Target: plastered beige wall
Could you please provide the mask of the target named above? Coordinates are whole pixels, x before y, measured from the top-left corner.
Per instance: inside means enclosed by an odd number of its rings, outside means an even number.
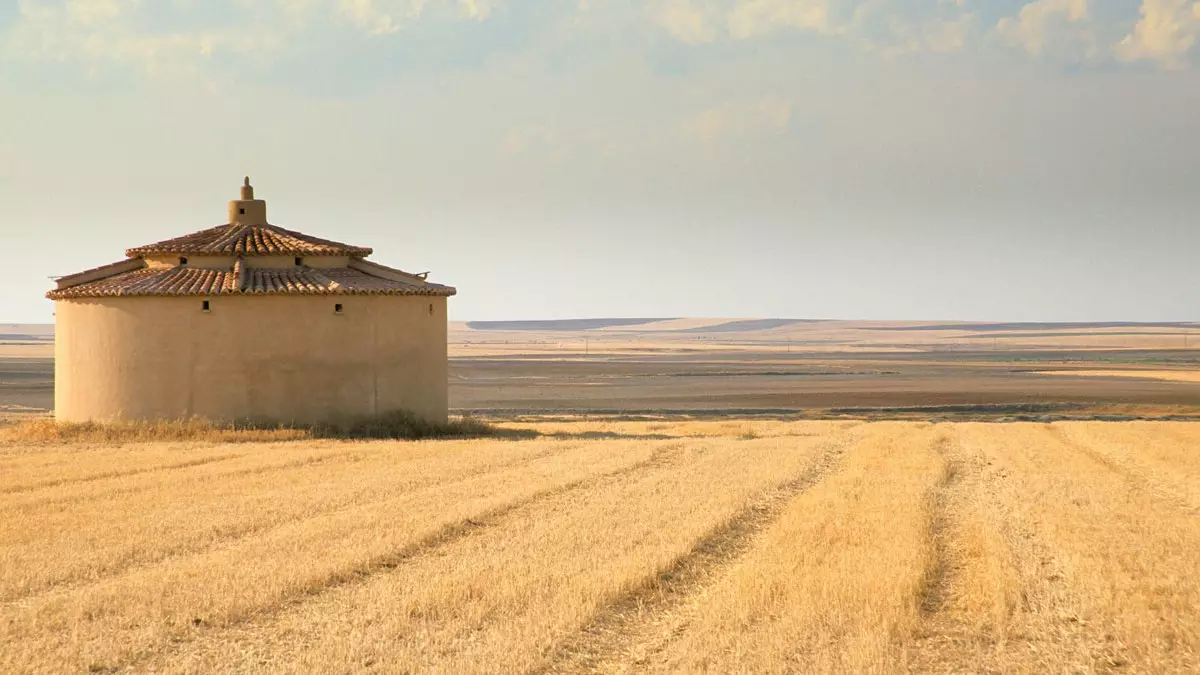
[[[136,297],[57,301],[55,416],[64,421],[203,418],[215,420],[255,419],[304,423],[404,409],[431,420],[445,420],[447,412],[446,298],[389,296],[209,297],[211,311],[201,311],[203,298]],[[334,303],[343,304],[343,314],[334,314]]]

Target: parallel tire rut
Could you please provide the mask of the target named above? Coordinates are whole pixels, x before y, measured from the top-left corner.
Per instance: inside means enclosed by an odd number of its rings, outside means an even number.
[[[230,530],[222,534],[213,536],[194,546],[182,548],[118,565],[85,579],[75,580],[70,579],[44,586],[31,591],[0,598],[0,609],[57,593],[67,593],[118,576],[146,571],[188,556],[199,555],[234,545],[255,536],[266,534],[283,527],[389,501],[395,495],[379,497],[366,502],[336,505],[325,509],[320,508],[306,511],[272,522]],[[485,474],[507,469],[536,461],[550,455],[548,451],[460,474],[449,480],[431,483],[420,488],[443,487],[457,484]],[[323,457],[318,460],[323,463],[327,458]]]
[[[1200,509],[1170,485],[1156,482],[1146,475],[1137,466],[1121,461],[1085,444],[1070,438],[1058,427],[1047,425],[1046,430],[1059,443],[1083,455],[1117,475],[1131,488],[1151,497],[1157,501],[1163,503],[1192,515],[1200,515]]]
[[[961,509],[972,500],[982,498],[981,484],[984,478],[980,469],[981,458],[967,458],[950,436],[939,436],[933,446],[945,463],[944,472],[928,501],[929,543],[932,549],[932,558],[926,572],[918,602],[921,619],[915,646],[909,650],[908,667],[909,672],[1001,672],[985,655],[988,646],[971,625],[966,624],[954,602],[962,587],[963,563],[959,540],[963,526]],[[963,653],[974,653],[977,660],[969,665],[959,662],[956,657]]]
[[[626,662],[637,658],[630,655],[634,646],[650,642],[650,652],[660,652],[670,645],[687,623],[686,617],[674,616],[689,600],[713,585],[750,550],[757,535],[778,518],[789,502],[821,481],[840,466],[843,450],[838,438],[827,443],[822,453],[803,473],[758,495],[754,502],[712,531],[687,553],[676,559],[670,567],[607,604],[581,629],[556,645],[542,664],[530,672],[537,674],[594,672],[615,657]]]
[[[123,478],[152,473],[196,467],[244,457],[244,454],[230,454],[212,457],[196,459],[178,463],[131,470],[111,471],[75,478],[53,480],[0,488],[0,496],[14,495],[67,486],[77,485],[106,480]]]
[[[170,650],[174,652],[204,636],[216,634],[248,624],[268,621],[290,608],[303,604],[350,585],[365,583],[376,575],[387,573],[457,542],[504,524],[519,512],[556,497],[576,491],[600,486],[608,482],[620,480],[638,472],[671,465],[681,459],[683,446],[680,442],[661,447],[649,458],[616,470],[587,477],[545,490],[470,518],[446,525],[429,535],[393,552],[364,561],[354,568],[332,574],[318,585],[284,598],[277,604],[225,623],[210,627],[200,623],[195,632],[172,639]],[[150,660],[164,655],[160,650],[148,650],[116,668],[133,670]]]
[[[1036,524],[1011,511],[1023,499],[1007,469],[992,466],[992,461],[982,452],[964,447],[958,439],[949,438],[935,446],[947,461],[947,474],[932,498],[930,518],[934,556],[920,604],[922,621],[913,644],[907,651],[907,671],[923,673],[1003,673],[1038,663],[1055,650],[1086,661],[1086,668],[1104,670],[1104,665],[1121,661],[1107,652],[1100,636],[1079,621],[1074,610],[1079,605],[1067,575],[1054,552],[1037,530]],[[972,524],[995,531],[1003,550],[987,553],[1008,557],[1018,577],[1020,601],[1000,623],[987,628],[968,599],[971,592],[966,578],[968,566],[978,563],[965,540],[972,515],[979,519]]]
[[[31,493],[49,487],[73,486],[160,472],[189,469],[225,461],[240,459],[247,455],[229,455],[183,463],[140,470],[120,472],[65,481],[51,485],[40,485],[30,490],[16,491],[0,497]],[[126,486],[111,486],[91,494],[59,496],[53,494],[25,502],[17,506],[9,504],[0,504],[0,511],[43,506],[50,504],[62,505],[79,502],[86,502],[116,494],[126,496],[154,489],[152,484],[134,487]],[[205,476],[194,479],[196,483],[208,482],[302,467],[309,467],[334,461],[353,454],[354,449],[292,461],[286,463],[247,467],[215,476]]]
[[[925,576],[919,604],[922,614],[928,618],[943,610],[948,603],[951,584],[956,571],[950,549],[952,508],[951,503],[958,497],[965,468],[961,459],[953,455],[949,448],[950,440],[943,435],[935,441],[934,447],[946,463],[943,476],[930,500],[930,538],[935,558]]]

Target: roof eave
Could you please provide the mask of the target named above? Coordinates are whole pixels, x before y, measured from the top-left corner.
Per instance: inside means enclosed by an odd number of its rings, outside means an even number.
[[[61,291],[68,288],[99,280],[144,268],[146,264],[144,260],[139,258],[125,260],[94,268],[56,279],[56,291]]]

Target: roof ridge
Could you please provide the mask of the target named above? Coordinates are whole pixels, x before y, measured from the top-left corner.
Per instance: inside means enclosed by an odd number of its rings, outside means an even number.
[[[132,258],[159,254],[224,255],[295,255],[365,257],[374,252],[371,248],[352,245],[306,234],[269,223],[254,225],[227,223],[178,237],[126,250],[126,256]]]
[[[227,285],[232,286],[231,291],[241,292],[245,286],[245,263],[243,258],[239,256],[234,263],[232,270],[232,283]]]

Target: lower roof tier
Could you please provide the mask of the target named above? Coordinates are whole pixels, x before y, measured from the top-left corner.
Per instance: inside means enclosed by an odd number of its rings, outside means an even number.
[[[230,269],[215,269],[181,266],[159,268],[145,267],[48,292],[47,297],[53,300],[81,298],[163,296],[268,295],[359,295],[452,296],[457,292],[453,287],[427,282],[418,277],[372,264],[367,269],[379,269],[387,278],[354,267],[323,269],[304,267],[276,269],[270,268],[250,268],[240,261]]]

